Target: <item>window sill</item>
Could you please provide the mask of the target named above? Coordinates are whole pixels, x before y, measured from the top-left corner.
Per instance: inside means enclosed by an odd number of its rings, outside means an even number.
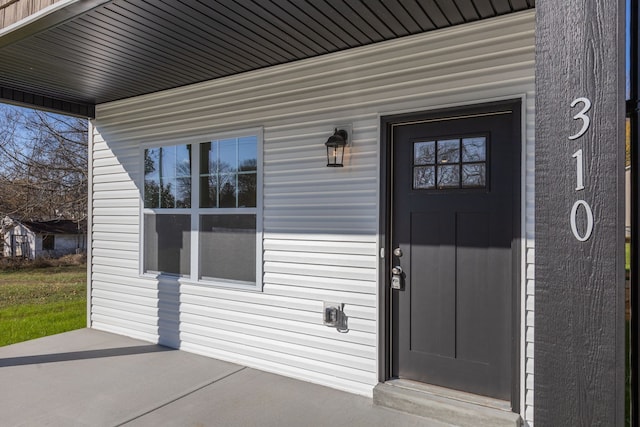
[[[262,284],[256,284],[238,281],[217,279],[202,279],[196,280],[189,278],[191,277],[162,273],[142,273],[140,277],[150,280],[156,280],[160,282],[172,282],[181,285],[186,285],[210,288],[218,288],[249,292],[262,292]]]

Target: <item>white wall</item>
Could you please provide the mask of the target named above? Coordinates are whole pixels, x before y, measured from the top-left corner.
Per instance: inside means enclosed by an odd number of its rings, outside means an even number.
[[[16,226],[7,230],[4,235],[4,256],[17,256],[21,257],[34,258],[36,253],[36,238],[35,234],[22,224],[18,223]],[[21,249],[12,247],[13,236],[26,236],[27,244],[23,246],[19,245],[25,253],[19,253]]]
[[[523,414],[531,422],[533,405],[534,179],[534,12],[530,11],[370,46],[169,91],[98,106],[92,155],[93,169],[92,326],[98,329],[116,332],[362,394],[369,395],[377,382],[378,198],[380,116],[509,98],[523,98],[523,236],[523,375]],[[261,294],[186,283],[161,282],[139,276],[141,144],[254,127],[264,128],[264,288]],[[353,130],[344,169],[327,168],[323,143],[336,125],[352,124]],[[344,334],[322,325],[322,301],[344,302],[350,331]]]
[[[54,237],[54,250],[43,250],[42,245],[43,235],[37,235],[35,243],[35,251],[37,257],[46,256],[53,257],[57,257],[69,254],[83,253],[86,248],[86,235],[74,235],[56,234]]]

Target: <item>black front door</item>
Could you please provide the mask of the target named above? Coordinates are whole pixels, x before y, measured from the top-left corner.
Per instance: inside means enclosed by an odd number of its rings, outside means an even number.
[[[520,101],[482,106],[472,110],[446,111],[441,114],[407,118],[390,126],[392,179],[391,190],[391,264],[401,276],[401,289],[391,290],[392,377],[408,379],[511,401],[518,331],[514,323],[517,318],[518,263],[520,156]]]

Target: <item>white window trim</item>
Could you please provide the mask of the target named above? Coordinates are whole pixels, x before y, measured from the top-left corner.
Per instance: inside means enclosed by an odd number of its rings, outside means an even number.
[[[263,127],[209,134],[198,134],[144,143],[139,146],[140,171],[139,184],[140,191],[139,260],[139,273],[141,277],[155,279],[175,281],[180,284],[221,287],[247,291],[262,291],[263,285],[263,158]],[[238,138],[255,136],[257,140],[256,208],[199,208],[200,164],[200,152],[198,145],[206,142],[231,138]],[[201,279],[199,270],[200,262],[200,237],[199,228],[200,216],[208,214],[228,215],[235,214],[256,214],[256,284],[245,282],[222,279]],[[192,145],[191,191],[192,207],[171,209],[149,208],[144,208],[144,153],[145,149],[188,144]],[[144,220],[145,214],[191,214],[190,275],[178,275],[163,273],[156,274],[144,271]]]

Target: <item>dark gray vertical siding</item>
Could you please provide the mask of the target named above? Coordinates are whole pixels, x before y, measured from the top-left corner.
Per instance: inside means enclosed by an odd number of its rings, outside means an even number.
[[[537,426],[622,426],[624,421],[624,248],[623,243],[624,209],[624,1],[538,0],[536,7],[537,20],[536,93],[536,219],[535,418]],[[571,230],[570,213],[577,200],[584,200],[592,208],[594,220],[593,234],[585,241],[579,241]],[[590,117],[590,127],[580,138],[568,139],[580,130],[583,120],[572,119],[584,107],[582,102],[571,109],[572,100],[587,97],[593,105],[586,115]],[[585,190],[577,190],[576,161],[572,156],[578,149],[583,149]],[[578,213],[578,236],[586,236],[584,204]]]

